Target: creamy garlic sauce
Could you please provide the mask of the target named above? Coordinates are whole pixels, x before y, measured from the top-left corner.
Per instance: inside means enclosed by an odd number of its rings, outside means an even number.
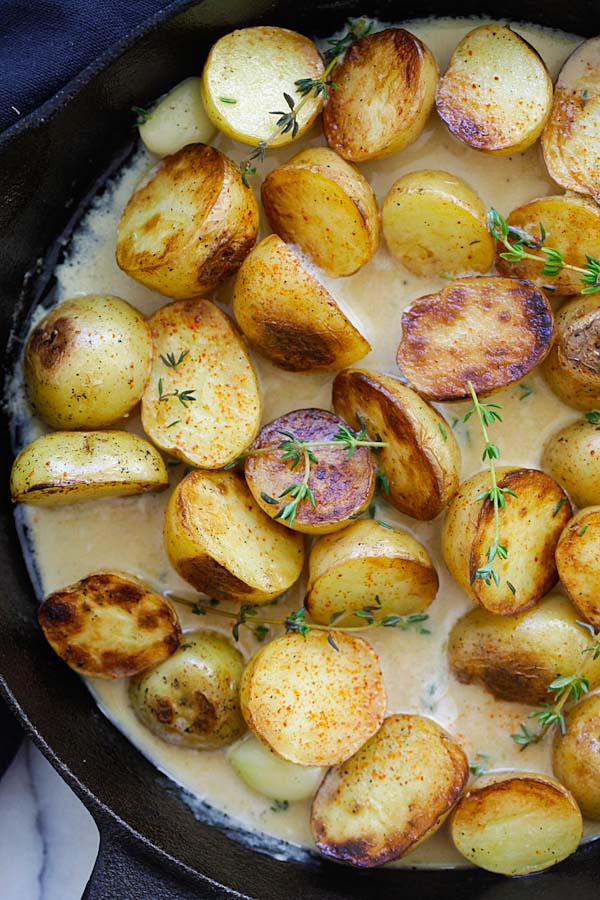
[[[491,770],[512,769],[551,773],[550,742],[531,746],[522,755],[510,737],[532,708],[498,700],[478,685],[460,685],[449,675],[446,651],[449,628],[472,604],[447,573],[440,551],[441,521],[419,522],[404,516],[378,499],[378,516],[407,530],[425,544],[440,574],[440,592],[429,610],[431,635],[381,629],[368,633],[383,666],[389,713],[410,712],[429,715],[456,737],[472,760]],[[52,509],[21,507],[17,515],[28,530],[43,595],[99,570],[119,570],[142,578],[158,590],[194,598],[194,592],[171,568],[163,545],[162,524],[167,492]],[[128,702],[126,680],[110,682],[88,679],[88,686],[103,711],[156,766],[192,794],[232,817],[241,827],[310,848],[309,801],[292,804],[286,812],[271,811],[271,801],[250,790],[229,767],[223,751],[199,752],[167,745],[139,724]],[[360,166],[381,203],[392,183],[403,173],[426,168],[444,169],[467,180],[488,207],[494,205],[503,213],[533,198],[560,192],[546,173],[539,145],[514,156],[494,157],[469,149],[452,137],[434,113],[419,140],[395,156]],[[105,293],[122,297],[147,314],[169,301],[131,280],[115,264],[116,225],[122,209],[153,161],[142,151],[95,203],[78,227],[65,260],[56,268],[58,302],[78,294]],[[337,279],[317,275],[374,347],[358,365],[398,375],[395,359],[402,311],[415,298],[442,289],[445,278],[415,278],[390,256],[383,240],[374,259],[352,277]],[[493,437],[501,449],[503,464],[539,467],[544,440],[561,426],[579,417],[552,394],[536,373],[525,380],[532,394],[515,385],[494,397],[504,408],[504,425],[495,427]],[[264,397],[264,423],[291,409],[312,406],[330,408],[332,375],[302,375],[283,372],[254,354]],[[456,43],[480,20],[409,21],[405,26],[428,43],[443,73]],[[481,469],[482,440],[475,423],[462,424],[466,404],[439,404],[439,408],[458,438],[462,453],[462,479]],[[524,24],[514,28],[540,52],[554,77],[580,37]],[[444,828],[406,858],[399,865],[463,865]],[[302,139],[282,150],[269,152],[259,174],[263,175],[305,147],[325,144],[318,124]],[[228,634],[230,628],[222,619],[194,616],[186,605],[177,604],[184,631],[209,626]],[[277,603],[280,615],[303,604],[303,581]],[[248,152],[246,148],[219,135],[214,144],[237,162]],[[241,649],[247,658],[258,649],[254,638],[242,629]],[[230,282],[218,290],[218,302],[229,311]],[[186,465],[173,463],[170,470],[173,485],[185,474]],[[33,420],[23,442],[32,439],[41,427]],[[140,432],[137,415],[122,426]],[[261,237],[269,232],[264,216]],[[253,184],[258,196],[258,177]]]

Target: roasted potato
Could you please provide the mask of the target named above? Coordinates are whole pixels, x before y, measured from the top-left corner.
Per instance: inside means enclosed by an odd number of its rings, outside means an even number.
[[[599,421],[580,420],[568,425],[549,438],[543,449],[542,465],[565,490],[577,507],[600,505],[600,438]]]
[[[175,153],[188,144],[199,143],[210,143],[215,133],[215,129],[204,108],[201,93],[201,79],[197,77],[189,77],[182,81],[158,101],[156,105],[143,116],[143,120],[138,125],[138,131],[145,146],[151,153],[163,156]]]
[[[460,41],[451,58],[449,66],[439,83],[436,100],[437,111],[448,128],[459,140],[473,148],[494,154],[509,154],[523,151],[533,144],[541,134],[550,112],[553,92],[552,82],[546,65],[533,47],[509,27],[487,23],[474,29]]]
[[[261,400],[257,377],[243,341],[230,318],[209,300],[198,299],[173,303],[158,309],[149,320],[155,348],[151,377],[142,399],[142,423],[145,431],[158,447],[192,465],[210,469],[223,467],[237,457],[255,437],[260,423]]]
[[[455,494],[459,485],[460,450],[452,431],[443,418],[415,392],[394,377],[362,369],[347,369],[336,376],[333,386],[333,405],[337,414],[356,428],[360,428],[363,421],[370,435],[377,436],[388,445],[380,449],[377,455],[377,467],[388,480],[388,500],[402,512],[415,518],[427,520],[435,518]]]
[[[369,343],[352,324],[323,285],[303,266],[298,258],[277,235],[272,234],[263,240],[246,258],[237,275],[233,289],[233,311],[240,328],[255,347],[275,364],[289,371],[326,371],[340,369],[357,361],[371,350]]]
[[[437,401],[462,400],[470,396],[467,381],[471,382],[478,395],[486,395],[523,378],[544,359],[550,350],[553,334],[553,314],[545,294],[529,282],[497,277],[457,278],[438,293],[419,298],[402,314],[402,335],[397,354],[397,364],[412,386],[426,399]]]
[[[402,857],[439,828],[465,788],[469,776],[468,761],[462,749],[439,725],[429,719],[414,715],[394,715],[386,718],[378,732],[351,757],[326,775],[313,801],[311,816],[311,828],[317,848],[326,856],[360,867],[374,867]]]
[[[210,750],[226,746],[241,736],[246,729],[239,706],[239,686],[244,667],[243,656],[223,635],[207,631],[185,633],[178,651],[167,660],[142,673],[131,681],[129,693],[132,707],[142,723],[166,742],[199,750]]]
[[[594,628],[600,630],[600,505],[580,510],[570,521],[561,534],[556,550],[556,562],[559,576],[565,590],[571,601],[584,619],[592,624]]]
[[[28,394],[38,416],[56,429],[94,429],[108,427],[127,415],[140,400],[149,376],[152,354],[152,343],[149,328],[143,316],[125,301],[113,296],[89,295],[68,300],[53,308],[34,328],[27,341],[24,356],[24,377]]]
[[[174,299],[185,299],[207,294],[237,270],[255,242],[258,231],[259,217],[257,204],[251,189],[243,184],[237,165],[215,148],[199,143],[186,146],[176,153],[161,160],[130,199],[120,219],[117,236],[116,260],[120,268],[133,278],[155,291]]]
[[[334,277],[351,275],[371,259],[377,250],[379,239],[379,215],[374,193],[366,179],[355,167],[327,148],[317,147],[302,151],[284,164],[271,171],[262,185],[262,202],[272,228],[285,242],[298,246],[319,267],[327,274]]]
[[[600,820],[600,695],[587,696],[565,713],[565,734],[557,729],[554,740],[552,764],[554,773],[561,783],[571,792],[584,816],[594,820]]]
[[[282,528],[265,515],[254,501],[241,475],[233,472],[213,472],[196,470],[188,474],[175,489],[169,500],[165,516],[164,537],[169,559],[179,574],[199,591],[220,599],[239,601],[250,605],[266,603],[283,593],[299,578],[303,567],[304,553],[302,537]]]
[[[312,797],[317,789],[325,773],[323,767],[297,765],[279,756],[263,744],[254,735],[250,734],[233,746],[227,753],[227,761],[247,785],[262,795],[277,800],[292,802]]]
[[[597,348],[600,343],[600,295],[595,295],[575,297],[563,306],[556,315],[556,333],[555,340],[542,368],[544,376],[551,389],[563,402],[577,409],[591,411],[600,405],[600,361]]]
[[[534,469],[498,467],[496,473],[498,487],[512,493],[504,494],[505,504],[500,521],[500,544],[507,548],[507,558],[495,557],[493,566],[500,582],[477,575],[488,563],[488,550],[494,541],[495,523],[494,508],[491,499],[481,497],[489,487],[489,470],[484,470],[466,480],[450,505],[443,525],[442,538],[442,554],[451,574],[474,602],[499,615],[513,615],[529,608],[552,588],[558,579],[555,561],[555,550],[562,530],[572,514],[571,506],[562,488],[544,472]]]
[[[385,716],[386,695],[378,658],[373,648],[362,638],[338,632],[330,633],[337,649],[331,645],[327,632],[310,631],[306,636],[296,633],[281,636],[266,644],[251,660],[244,673],[240,689],[241,708],[248,726],[264,744],[284,758],[299,765],[316,766],[330,766],[341,762],[350,756],[377,731]]]
[[[181,633],[178,617],[172,605],[162,596],[152,591],[139,580],[112,573],[92,574],[74,584],[50,594],[41,605],[38,614],[39,622],[46,638],[53,649],[69,666],[81,675],[102,678],[116,678],[134,675],[164,660],[177,650]]]

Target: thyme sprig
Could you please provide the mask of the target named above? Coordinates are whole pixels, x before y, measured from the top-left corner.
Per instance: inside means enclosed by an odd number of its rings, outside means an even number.
[[[178,388],[171,392],[163,392],[163,380],[159,378],[158,385],[159,402],[164,402],[170,398],[176,398],[186,409],[190,402],[194,402],[197,399],[194,395],[194,389],[188,389],[181,391]]]
[[[160,354],[160,358],[163,363],[167,368],[171,368],[175,371],[179,365],[180,365],[190,352],[188,349],[181,351],[177,358],[174,353],[170,352],[165,355]]]

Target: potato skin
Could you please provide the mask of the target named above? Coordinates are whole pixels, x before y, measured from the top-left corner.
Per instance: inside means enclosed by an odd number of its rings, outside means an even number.
[[[554,393],[566,404],[576,409],[591,411],[600,405],[600,366],[597,353],[597,347],[600,342],[600,300],[597,295],[575,297],[558,311],[556,318],[556,337],[549,354],[543,364],[542,371],[547,382]]]
[[[138,125],[138,130],[143,143],[149,152],[162,156],[171,155],[190,143],[209,143],[215,135],[215,129],[204,108],[201,95],[201,79],[197,77],[189,77],[180,82],[159,101],[151,110],[147,119]]]
[[[325,773],[323,767],[300,766],[285,760],[267,747],[252,734],[248,734],[244,739],[240,741],[227,752],[227,761],[243,781],[256,792],[275,800],[292,802],[306,799],[313,796]]]
[[[585,420],[580,420],[568,425],[549,438],[543,450],[542,465],[565,490],[577,507],[600,505],[600,463],[598,457],[600,453],[600,433],[596,425]]]
[[[569,598],[582,617],[596,629],[600,631],[600,506],[583,508],[573,517],[562,532],[556,550],[556,560],[559,577]]]
[[[557,728],[553,746],[553,771],[561,783],[572,793],[584,816],[594,820],[600,820],[600,694],[585,697],[565,713],[566,732],[564,736]]]

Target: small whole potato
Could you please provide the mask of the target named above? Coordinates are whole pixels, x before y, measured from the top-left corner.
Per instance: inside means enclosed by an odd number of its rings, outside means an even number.
[[[542,465],[565,490],[577,507],[600,505],[600,432],[598,428],[600,421],[579,420],[563,428],[549,438],[543,449]]]
[[[208,117],[203,104],[201,93],[201,79],[197,77],[188,77],[178,84],[157,102],[138,125],[138,130],[142,141],[149,152],[162,156],[171,155],[190,143],[209,143],[214,136],[216,129]]]
[[[600,820],[600,695],[596,694],[584,698],[565,713],[565,734],[558,728],[554,740],[552,761],[554,773],[559,780],[573,795],[585,817],[595,820]]]
[[[543,374],[552,391],[566,404],[576,409],[590,411],[600,405],[600,358],[598,354],[598,347],[600,343],[600,300],[598,294],[586,296],[579,296],[566,303],[558,312],[555,320],[556,330],[555,341],[542,367]],[[600,222],[600,207],[597,214]]]
[[[600,629],[600,506],[583,508],[573,517],[562,532],[556,550],[556,560],[559,576],[565,590],[571,601],[582,617],[596,629]]]
[[[293,802],[305,799],[313,796],[325,773],[324,767],[298,765],[282,758],[250,733],[244,738],[229,749],[227,753],[227,761],[243,781],[251,788],[262,795],[276,800]]]

